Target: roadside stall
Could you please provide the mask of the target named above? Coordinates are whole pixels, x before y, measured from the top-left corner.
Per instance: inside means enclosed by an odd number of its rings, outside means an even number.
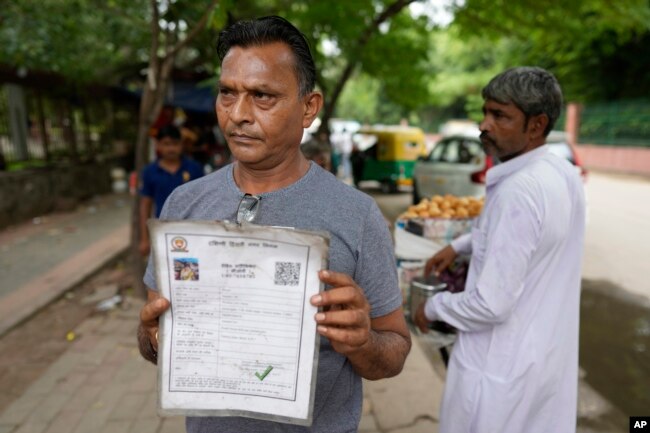
[[[463,290],[469,266],[469,258],[461,256],[446,270],[438,276],[432,275],[424,279],[424,267],[427,260],[457,237],[471,231],[474,220],[481,212],[483,205],[483,198],[469,197],[443,196],[437,195],[430,198],[424,198],[416,205],[412,205],[398,217],[394,229],[395,251],[397,262],[399,281],[405,303],[404,308],[409,322],[412,326],[415,309],[422,301],[440,291],[458,292]],[[432,331],[426,334],[426,342],[439,350],[446,365],[448,358],[447,348],[455,341],[455,329],[443,322],[433,322]]]

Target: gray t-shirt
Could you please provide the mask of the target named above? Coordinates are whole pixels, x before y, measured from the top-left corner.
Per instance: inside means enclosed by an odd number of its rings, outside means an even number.
[[[262,225],[289,226],[302,229],[326,231],[330,233],[329,269],[350,275],[364,291],[370,305],[372,318],[383,316],[399,308],[403,300],[398,286],[392,242],[386,221],[372,198],[337,180],[333,175],[312,163],[307,173],[295,183],[285,188],[262,195],[255,223]],[[356,431],[360,420],[362,401],[362,382],[345,357],[335,352],[327,338],[321,338],[314,411],[314,421],[311,428],[238,417],[188,417],[186,424],[188,433],[230,432],[234,433],[261,432],[316,432],[331,433]],[[161,219],[218,220],[235,220],[238,205],[243,195],[233,180],[233,166],[229,165],[216,172],[178,187],[168,198],[161,213]],[[146,285],[155,290],[153,267],[150,260],[144,279]]]

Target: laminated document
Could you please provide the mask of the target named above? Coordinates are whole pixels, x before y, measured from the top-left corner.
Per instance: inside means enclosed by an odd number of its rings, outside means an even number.
[[[329,240],[328,234],[287,228],[200,221],[152,221],[148,222],[151,234],[157,286],[162,296],[170,300],[172,306],[160,319],[158,364],[159,370],[159,412],[164,415],[219,416],[241,416],[309,426],[312,420],[319,346],[314,316],[318,309],[310,304],[310,297],[323,289],[317,272],[327,267]]]

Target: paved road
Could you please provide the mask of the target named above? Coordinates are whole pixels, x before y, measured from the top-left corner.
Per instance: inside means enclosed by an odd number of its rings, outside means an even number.
[[[169,432],[182,430],[182,423],[175,419],[162,421],[154,416],[154,369],[149,367],[150,374],[142,374],[134,381],[132,374],[146,369],[134,346],[133,330],[137,322],[138,306],[133,304],[132,308],[94,317],[74,331],[80,337],[71,344],[71,348],[5,412],[0,414],[0,433],[76,431],[81,433],[95,429],[99,420],[104,432],[143,431]],[[609,271],[604,278],[616,280],[628,290],[634,290],[636,282],[642,280],[643,262],[648,256],[648,214],[650,182],[593,174],[588,185],[591,211],[591,217],[587,242],[588,250],[585,272],[590,272],[594,254],[606,263]],[[433,373],[427,364],[425,355],[414,349],[402,375],[394,379],[367,384],[363,421],[360,431],[372,432],[383,431],[406,433],[434,431],[441,388],[440,375]],[[9,247],[15,255],[22,246],[27,248],[28,239],[38,234],[25,227],[25,232],[1,233],[0,245]],[[409,204],[409,195],[404,194],[391,197],[376,195],[382,209],[387,202],[393,206],[386,213],[391,220]],[[598,397],[585,399],[581,382],[581,413],[592,412]],[[638,274],[628,285],[617,273],[624,266],[633,267]],[[626,430],[593,428],[591,422],[578,428],[579,432],[621,432]],[[58,236],[60,232],[50,232],[37,229],[41,236]],[[435,392],[435,396],[424,395],[421,388]],[[610,227],[613,221],[625,221],[617,228]],[[645,206],[645,211],[639,211],[634,205]],[[28,262],[37,258],[24,256]],[[613,205],[616,209],[600,209]],[[73,225],[65,223],[62,230]],[[608,256],[603,252],[614,251]]]
[[[648,260],[650,256],[650,180],[641,178],[591,173],[586,185],[588,205],[588,221],[585,245],[585,256],[583,278],[607,280],[629,292],[643,296],[650,302],[650,276],[648,270]]]
[[[130,212],[130,198],[125,195],[107,195],[92,199],[72,212],[50,214],[0,231],[0,274],[9,276],[0,285],[0,297],[7,295],[36,277],[58,265],[81,250],[128,223]]]
[[[129,196],[115,194],[95,198],[74,211],[47,215],[0,231],[0,273],[3,277],[0,287],[0,335],[61,295],[67,290],[93,274],[115,255],[115,247],[119,251],[127,249],[129,238]]]
[[[167,433],[184,431],[183,419],[176,417],[161,419],[156,415],[156,369],[141,358],[137,350],[134,336],[142,301],[128,296],[119,308],[105,312],[97,312],[67,333],[69,326],[59,326],[67,332],[58,332],[51,322],[61,313],[70,318],[68,299],[76,299],[80,291],[73,291],[61,299],[60,307],[43,316],[38,315],[1,337],[2,325],[8,313],[2,309],[22,302],[33,312],[35,308],[31,288],[36,288],[49,293],[56,289],[60,293],[69,291],[75,284],[67,277],[86,259],[94,259],[95,263],[103,250],[110,250],[115,255],[125,248],[115,238],[128,242],[128,230],[122,234],[106,230],[106,226],[116,225],[128,229],[128,207],[118,197],[108,196],[93,204],[94,210],[84,207],[67,214],[51,215],[35,224],[28,223],[0,232],[0,249],[16,257],[0,256],[0,269],[21,270],[21,264],[31,269],[31,280],[20,273],[7,272],[6,285],[10,289],[6,295],[0,294],[0,343],[12,357],[5,361],[5,375],[0,367],[0,382],[13,393],[0,411],[0,433],[85,433],[89,432],[110,433]],[[416,340],[402,373],[395,378],[365,383],[363,410],[359,431],[366,433],[435,433],[444,378],[441,361],[424,352]],[[35,372],[33,365],[28,365],[32,373],[25,378],[25,368],[16,367],[17,351],[12,342],[24,344],[32,333],[41,336],[44,328],[53,334],[36,346],[51,353],[54,344],[46,342],[56,338],[63,355],[52,356],[52,364]],[[93,297],[107,287],[107,278],[98,280]],[[17,376],[17,381],[12,383],[10,376]],[[63,342],[69,342],[69,346],[61,348]]]
[[[638,395],[632,393],[633,383],[645,383],[647,362],[639,347],[647,347],[643,336],[648,323],[646,314],[629,308],[650,301],[650,281],[645,272],[650,254],[650,180],[596,173],[592,173],[586,185],[589,217],[585,243],[585,260],[583,272],[583,303],[583,314],[581,318],[581,363],[584,379],[580,381],[578,431],[582,433],[624,432],[627,419],[626,411],[639,405]],[[385,195],[367,188],[368,193],[374,196],[387,219],[391,221],[410,204],[410,194]],[[601,317],[602,310],[607,311],[606,321]],[[592,293],[598,287],[599,293]],[[605,305],[601,307],[597,300]]]

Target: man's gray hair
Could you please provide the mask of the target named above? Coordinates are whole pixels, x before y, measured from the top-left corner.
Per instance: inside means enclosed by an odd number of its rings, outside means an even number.
[[[515,67],[507,70],[494,77],[482,90],[482,96],[484,100],[493,100],[502,104],[512,103],[524,113],[526,124],[531,116],[546,114],[549,122],[544,132],[545,137],[551,131],[560,114],[563,102],[562,92],[559,83],[553,74],[539,67]]]

